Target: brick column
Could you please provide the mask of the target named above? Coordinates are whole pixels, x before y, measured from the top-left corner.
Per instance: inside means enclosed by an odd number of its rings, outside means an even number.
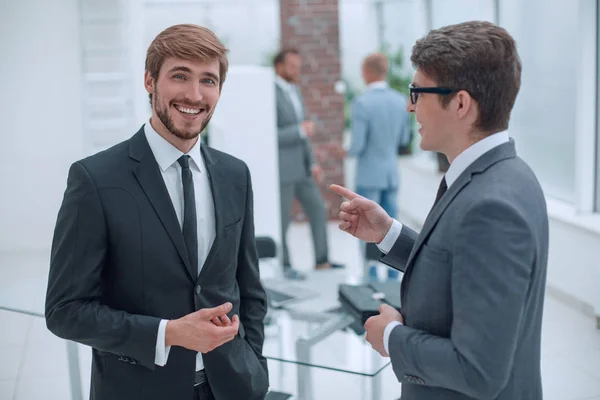
[[[292,47],[299,51],[303,61],[300,87],[305,101],[306,117],[315,121],[316,132],[312,139],[313,151],[317,160],[324,171],[324,177],[321,188],[329,218],[337,219],[341,199],[327,189],[331,183],[343,184],[343,160],[332,155],[326,145],[330,143],[342,145],[344,126],[344,96],[335,92],[335,83],[341,80],[338,0],[279,0],[280,7],[281,39],[281,48]],[[304,216],[297,204],[294,207],[294,220],[304,220]]]

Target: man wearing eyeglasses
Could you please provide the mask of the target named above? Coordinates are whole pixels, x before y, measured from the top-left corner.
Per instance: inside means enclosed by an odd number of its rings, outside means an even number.
[[[334,150],[342,157],[350,156],[356,159],[355,188],[360,195],[376,202],[392,217],[396,217],[398,191],[400,184],[398,164],[398,147],[407,144],[410,138],[410,117],[406,111],[407,99],[405,95],[390,87],[386,80],[389,69],[388,57],[382,53],[372,53],[365,58],[361,67],[362,77],[367,86],[366,90],[353,101],[351,116],[351,143],[347,150],[338,147]],[[366,278],[370,281],[378,281],[377,267],[371,264]],[[388,267],[386,277],[390,280],[398,280],[398,270]]]
[[[341,204],[341,229],[363,240],[376,243],[384,254],[382,261],[404,272],[401,288],[402,313],[386,305],[380,305],[380,314],[366,321],[367,340],[381,355],[390,357],[395,375],[402,384],[402,400],[465,400],[469,399],[538,400],[543,398],[540,367],[541,328],[548,254],[548,219],[544,195],[536,177],[527,164],[517,156],[514,143],[507,131],[511,111],[520,87],[521,65],[514,40],[505,30],[487,22],[468,22],[431,31],[413,47],[411,61],[416,68],[407,110],[416,114],[423,149],[447,155],[450,166],[441,183],[434,203],[421,231],[417,232],[393,219],[377,204],[343,187],[332,185],[331,190],[349,199]]]

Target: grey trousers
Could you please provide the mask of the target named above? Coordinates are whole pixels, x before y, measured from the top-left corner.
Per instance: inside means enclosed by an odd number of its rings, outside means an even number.
[[[294,198],[298,199],[302,207],[310,222],[315,259],[316,264],[324,263],[328,262],[327,216],[325,209],[324,201],[316,184],[312,177],[307,177],[306,179],[295,182],[280,182],[281,198],[280,197],[283,261],[284,268],[290,268],[290,263],[286,235],[291,218],[293,202]]]

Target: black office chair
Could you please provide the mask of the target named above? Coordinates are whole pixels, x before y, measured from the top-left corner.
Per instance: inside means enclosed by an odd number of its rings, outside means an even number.
[[[274,240],[270,237],[264,236],[256,236],[255,241],[259,259],[271,259],[277,257],[277,247]]]
[[[292,395],[287,393],[281,392],[269,391],[266,396],[264,400],[286,400],[292,397]]]

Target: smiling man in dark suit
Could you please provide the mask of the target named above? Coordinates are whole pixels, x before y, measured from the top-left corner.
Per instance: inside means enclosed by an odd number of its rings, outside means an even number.
[[[227,50],[210,30],[194,25],[176,25],[160,33],[148,48],[144,81],[152,107],[152,118],[132,138],[105,151],[77,162],[71,166],[63,202],[59,212],[54,236],[46,302],[47,328],[60,337],[93,347],[91,398],[100,400],[151,399],[264,399],[268,386],[267,362],[262,354],[266,297],[260,282],[254,231],[252,186],[247,166],[236,158],[202,145],[198,138],[214,113],[228,69]]]

